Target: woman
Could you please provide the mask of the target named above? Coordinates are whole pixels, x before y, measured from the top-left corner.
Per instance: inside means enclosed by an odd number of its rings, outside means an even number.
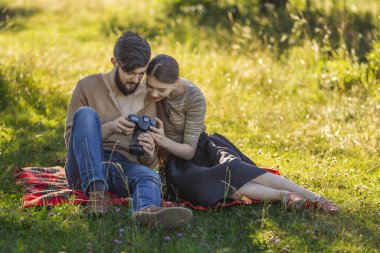
[[[337,205],[301,187],[293,182],[259,167],[235,147],[229,140],[218,134],[209,135],[205,133],[204,119],[206,111],[206,104],[202,92],[191,82],[179,77],[179,69],[177,61],[170,56],[161,54],[152,59],[147,70],[146,87],[152,99],[158,103],[158,128],[153,128],[151,133],[156,143],[160,148],[160,155],[163,161],[167,189],[172,191],[176,196],[197,205],[211,206],[227,198],[240,199],[244,196],[250,199],[268,201],[282,201],[287,209],[316,208],[328,213],[337,213],[339,209]]]

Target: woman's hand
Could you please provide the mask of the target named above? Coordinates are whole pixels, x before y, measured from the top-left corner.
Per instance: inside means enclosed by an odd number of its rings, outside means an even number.
[[[135,123],[129,121],[123,116],[121,116],[113,121],[111,127],[111,129],[114,134],[131,135],[133,132],[135,127]]]
[[[167,137],[165,136],[163,123],[160,119],[156,117],[155,119],[157,123],[157,128],[152,127],[151,129],[150,127],[150,132],[156,144],[157,145],[165,148],[167,143]]]
[[[148,133],[142,132],[144,133],[140,133],[137,139],[138,139],[139,143],[138,144],[142,146],[144,150],[145,151],[144,156],[150,159],[151,157],[152,159],[155,151],[155,142],[151,134],[152,133]]]
[[[170,153],[176,156],[185,160],[189,160],[193,158],[196,150],[195,148],[190,146],[189,144],[181,143],[176,142],[165,136],[163,123],[160,119],[156,118],[155,119],[157,123],[157,128],[151,128],[149,132],[152,136],[157,146],[160,146],[165,149]]]

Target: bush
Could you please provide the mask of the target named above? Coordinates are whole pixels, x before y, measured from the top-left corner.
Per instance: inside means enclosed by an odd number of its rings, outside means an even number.
[[[373,44],[373,48],[368,55],[367,60],[368,58],[368,61],[369,69],[368,69],[370,77],[374,79],[373,81],[376,81],[378,85],[379,83],[380,85],[380,42],[376,42]]]

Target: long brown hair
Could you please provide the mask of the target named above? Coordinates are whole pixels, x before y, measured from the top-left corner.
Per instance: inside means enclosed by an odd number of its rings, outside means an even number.
[[[159,54],[152,59],[149,64],[147,70],[146,74],[155,78],[162,83],[173,84],[178,80],[179,76],[179,66],[177,61],[172,57],[168,55],[163,54]],[[171,154],[163,148],[159,147],[158,150],[158,154],[159,160],[158,164],[160,175],[161,175],[163,192],[167,197],[173,194],[169,186],[170,184],[168,176],[166,172],[166,164]],[[164,122],[170,122],[169,116],[162,101],[157,103],[157,116]]]

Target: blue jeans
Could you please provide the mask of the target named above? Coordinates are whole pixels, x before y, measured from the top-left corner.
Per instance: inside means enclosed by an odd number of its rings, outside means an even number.
[[[88,195],[89,188],[91,185],[98,189],[100,188],[110,192],[115,193],[122,197],[131,197],[133,201],[131,213],[153,206],[161,206],[161,179],[157,172],[141,164],[130,161],[117,151],[113,151],[103,150],[102,145],[101,123],[96,111],[88,107],[80,107],[74,116],[73,123],[71,132],[65,169],[67,179],[71,189],[82,189]]]

